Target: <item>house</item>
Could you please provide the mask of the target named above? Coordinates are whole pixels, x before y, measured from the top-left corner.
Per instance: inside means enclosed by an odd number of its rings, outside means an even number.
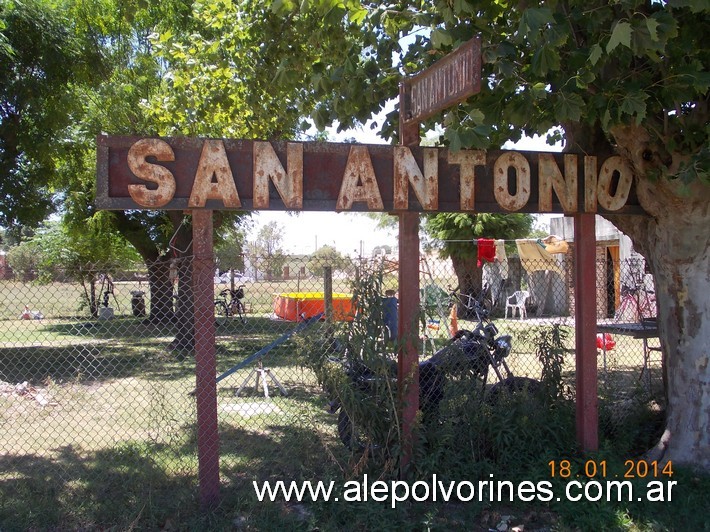
[[[597,293],[597,317],[601,319],[613,317],[621,302],[621,293],[624,286],[642,286],[651,293],[654,289],[652,276],[647,273],[644,258],[633,249],[633,245],[629,237],[625,235],[610,222],[600,216],[596,216],[596,225]],[[574,223],[570,216],[550,219],[550,233],[558,236],[569,243],[569,250],[566,257],[566,298],[569,308],[569,315],[574,313],[574,290],[573,275]]]
[[[529,316],[569,316],[574,314],[574,228],[573,219],[569,217],[558,217],[550,220],[550,233],[566,243],[566,252],[553,252],[544,260],[530,260],[527,265],[515,254],[507,258],[505,269],[506,276],[502,276],[500,266],[495,263],[484,264],[484,279],[494,290],[494,300],[504,305],[505,298],[517,290],[524,289],[530,292],[528,303]],[[649,293],[653,292],[653,279],[645,270],[645,261],[641,255],[635,252],[630,239],[604,218],[597,216],[595,241],[597,264],[597,314],[600,319],[613,317],[620,305],[623,287],[644,287]],[[547,244],[540,241],[542,248]]]

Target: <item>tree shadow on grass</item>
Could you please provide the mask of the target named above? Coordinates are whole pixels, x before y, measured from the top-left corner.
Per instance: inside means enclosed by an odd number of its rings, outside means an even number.
[[[282,528],[295,529],[304,524],[282,504],[258,503],[250,480],[331,478],[338,473],[333,464],[323,460],[323,448],[310,428],[287,423],[256,432],[220,424],[221,462],[221,506],[210,513],[200,512],[197,470],[196,425],[182,427],[182,435],[171,445],[148,442],[122,442],[109,449],[89,453],[70,445],[55,450],[55,457],[5,455],[0,466],[0,530],[147,529],[232,529],[235,515],[246,514],[263,529],[280,524]]]
[[[113,448],[87,454],[69,445],[57,450],[56,458],[33,456],[5,456],[0,471],[0,528],[4,530],[53,529],[67,530],[84,529],[128,529],[136,525],[140,528],[157,529],[163,527],[168,519],[178,516],[190,516],[196,512],[194,471],[176,475],[153,459],[157,455],[173,452],[164,446],[142,443],[122,443]]]
[[[154,322],[149,320],[126,317],[118,317],[108,320],[84,320],[47,323],[41,330],[61,337],[82,339],[86,338],[106,340],[122,340],[136,342],[159,338],[169,337],[175,334],[180,325],[177,321]],[[215,322],[215,336],[237,340],[248,338],[257,339],[275,337],[295,329],[296,323],[273,320],[268,318],[256,317],[249,318],[245,325],[235,318],[216,317]]]
[[[38,385],[47,380],[59,383],[73,381],[115,379],[143,375],[145,370],[146,355],[139,351],[125,347],[90,344],[55,347],[38,347],[0,348],[0,380],[14,384],[26,381],[34,385]]]
[[[180,361],[168,351],[166,340],[133,338],[132,341],[110,342],[112,343],[84,341],[56,346],[16,346],[0,348],[0,381],[16,384],[26,381],[37,386],[49,380],[56,383],[73,382],[93,382],[132,377],[165,380],[178,380],[194,375],[195,369],[194,356]],[[251,337],[225,345],[221,343],[216,346],[218,372],[223,372],[240,363],[273,341],[275,336],[264,334],[257,338]],[[268,363],[277,368],[291,368],[298,364],[293,357],[294,349],[292,344],[287,343],[265,354],[268,359]]]
[[[468,529],[475,529],[480,509],[476,505],[438,502],[404,503],[394,510],[384,503],[318,502],[287,503],[282,496],[277,502],[258,501],[252,482],[277,481],[306,480],[342,483],[344,474],[338,462],[338,443],[334,436],[317,433],[305,418],[300,420],[285,419],[271,423],[259,430],[250,430],[223,423],[219,426],[221,463],[221,505],[212,512],[200,513],[198,500],[196,424],[184,425],[178,438],[170,445],[151,442],[123,442],[109,449],[88,453],[70,445],[57,449],[54,457],[4,455],[0,465],[0,530],[149,529],[290,529],[378,529],[383,522],[397,523],[403,529],[415,529],[426,521],[449,528],[466,523]],[[679,471],[672,502],[586,503],[582,501],[552,507],[571,526],[593,525],[598,529],[613,529],[621,527],[623,515],[629,515],[640,528],[668,530],[702,530],[706,525],[710,477]],[[514,513],[520,510],[525,514],[544,506],[533,502],[528,505],[520,503]],[[455,480],[475,480],[458,478],[454,472],[449,472]]]

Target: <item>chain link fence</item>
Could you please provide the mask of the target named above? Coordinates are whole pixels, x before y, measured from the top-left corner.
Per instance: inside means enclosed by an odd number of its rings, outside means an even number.
[[[195,293],[191,284],[192,258],[155,263],[142,272],[125,272],[113,267],[89,267],[80,273],[55,272],[45,280],[0,280],[0,510],[0,528],[25,528],[60,523],[70,526],[128,526],[143,513],[148,499],[161,500],[167,516],[195,498],[198,453],[194,347],[202,332],[195,329],[193,300],[214,302],[215,344],[219,442],[221,484],[237,488],[253,479],[315,477],[357,470],[363,445],[386,446],[382,436],[397,430],[396,401],[397,257],[354,258],[336,265],[294,256],[256,260],[243,272],[215,272],[212,293]],[[455,270],[451,261],[425,255],[420,266],[421,311],[416,341],[420,351],[423,425],[430,414],[458,419],[474,405],[488,404],[494,387],[514,375],[517,384],[544,382],[546,372],[558,368],[559,393],[574,398],[574,291],[572,253],[521,259],[509,251],[509,258]],[[628,420],[661,412],[664,391],[659,343],[653,322],[655,307],[653,284],[641,261],[598,261],[596,298],[598,311],[600,433],[612,439],[627,433]],[[359,432],[358,401],[377,411],[379,436]],[[492,335],[484,363],[477,350],[486,334]],[[539,354],[543,343],[556,358],[556,366]],[[157,526],[167,526],[165,516],[153,508]],[[37,518],[37,500],[46,514]]]

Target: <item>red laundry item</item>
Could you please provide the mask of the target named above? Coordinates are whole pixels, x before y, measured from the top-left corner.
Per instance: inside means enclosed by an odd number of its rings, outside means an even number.
[[[598,333],[596,339],[596,345],[598,349],[602,349],[608,351],[614,349],[616,343],[611,334],[607,333]]]
[[[478,257],[477,266],[480,267],[482,266],[484,260],[488,262],[494,262],[496,254],[495,247],[495,243],[494,239],[479,238],[477,242],[478,250]]]

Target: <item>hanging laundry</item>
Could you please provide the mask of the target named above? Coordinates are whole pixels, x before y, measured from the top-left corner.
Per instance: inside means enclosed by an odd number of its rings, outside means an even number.
[[[556,259],[545,249],[543,245],[534,240],[519,239],[516,243],[523,268],[528,272],[549,270],[554,271],[563,276],[564,274]]]
[[[559,237],[555,235],[551,235],[541,240],[543,243],[547,252],[552,254],[563,253],[563,254],[568,252],[568,243]]]
[[[509,275],[508,261],[507,256],[505,249],[505,240],[495,240],[495,261],[499,264],[499,269],[502,279],[507,279]]]
[[[478,250],[478,257],[477,266],[482,267],[484,260],[488,262],[494,262],[496,254],[495,241],[492,239],[483,238],[479,238],[477,242]]]

